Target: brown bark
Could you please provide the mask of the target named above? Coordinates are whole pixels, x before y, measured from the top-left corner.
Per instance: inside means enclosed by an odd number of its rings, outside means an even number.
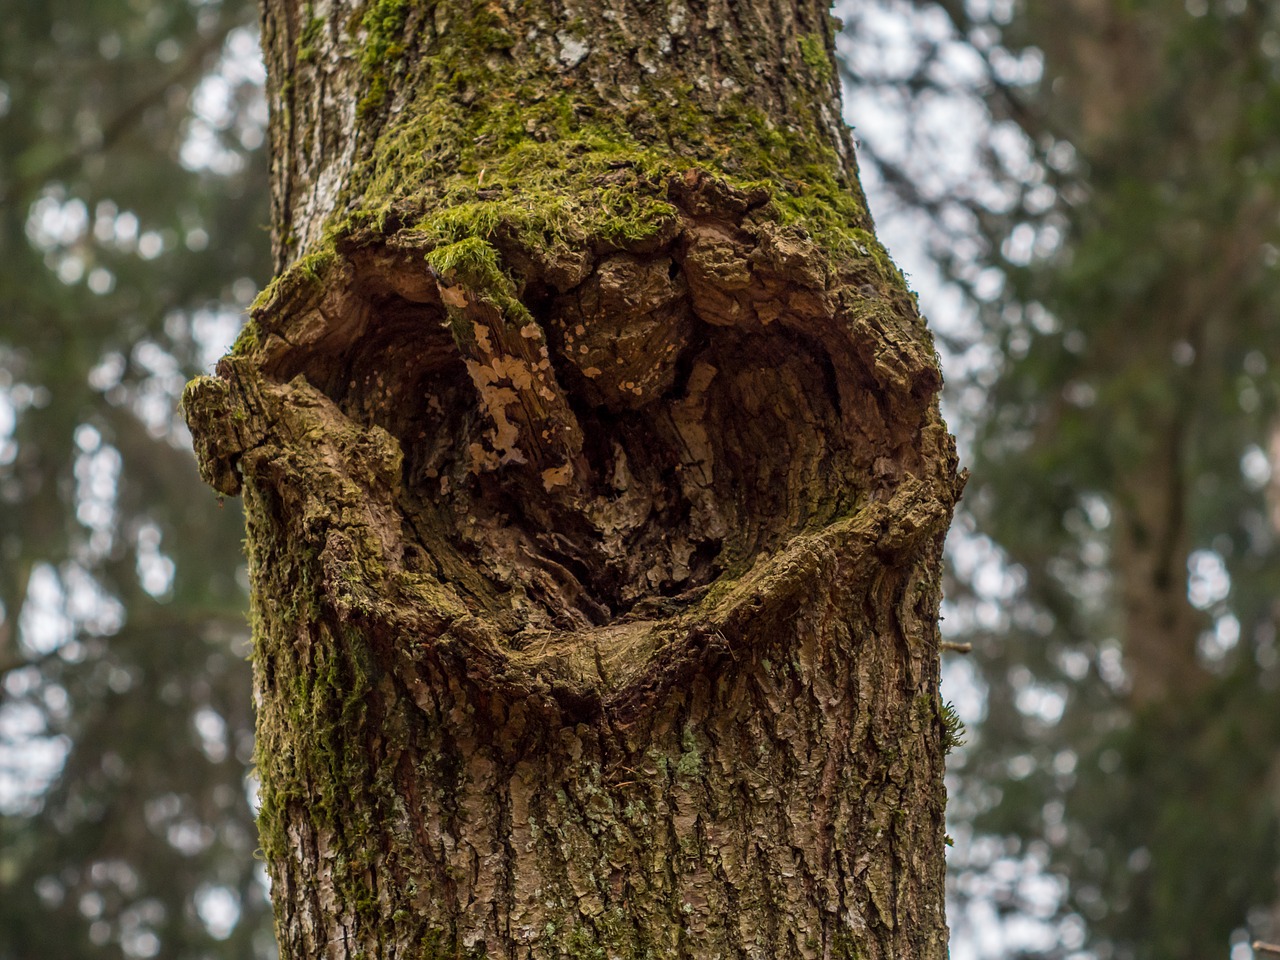
[[[184,398],[205,477],[220,491],[245,496],[254,604],[263,838],[285,957],[943,957],[943,715],[937,693],[940,548],[959,489],[952,443],[937,413],[937,359],[909,292],[871,236],[839,110],[825,3],[764,0],[748,3],[384,3],[304,9],[276,0],[266,3],[279,262],[305,252],[257,303],[251,334]]]

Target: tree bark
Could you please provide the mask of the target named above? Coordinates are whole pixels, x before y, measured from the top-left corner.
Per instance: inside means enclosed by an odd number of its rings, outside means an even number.
[[[474,2],[265,0],[278,278],[256,302],[248,328],[215,377],[193,381],[183,399],[205,478],[220,492],[245,496],[253,602],[262,844],[271,878],[284,957],[944,957],[942,765],[949,729],[937,692],[941,544],[960,490],[952,441],[937,412],[937,355],[904,281],[873,237],[840,109],[825,2]]]

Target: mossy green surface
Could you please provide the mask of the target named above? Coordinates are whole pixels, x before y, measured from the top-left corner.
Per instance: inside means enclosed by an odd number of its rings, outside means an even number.
[[[303,13],[304,25],[299,38],[297,59],[298,63],[308,63],[314,61],[317,55],[317,44],[326,21],[321,17],[316,16],[313,3],[307,3],[304,7]]]
[[[533,247],[596,240],[621,246],[646,240],[661,231],[677,213],[667,194],[670,180],[691,169],[704,169],[745,194],[763,194],[771,203],[772,219],[801,230],[836,254],[870,256],[869,233],[859,227],[866,217],[860,198],[840,182],[835,152],[794,131],[780,130],[756,111],[728,109],[716,126],[724,132],[714,139],[703,132],[697,152],[667,144],[642,142],[615,119],[585,121],[574,117],[574,102],[565,94],[545,98],[530,92],[529,98],[503,99],[482,111],[459,111],[447,99],[431,101],[381,138],[370,160],[357,208],[338,229],[384,226],[394,206],[425,211],[415,228],[446,243],[468,235],[488,237],[503,229]]]
[[[249,309],[252,315],[263,308],[273,299],[287,289],[305,287],[319,289],[323,284],[331,267],[337,263],[338,257],[331,240],[322,244],[319,249],[312,251],[300,258],[285,272],[274,279],[257,295]],[[233,348],[233,353],[241,353],[239,349]]]
[[[239,333],[230,350],[231,355],[243,356],[253,352],[259,346],[261,330],[255,320],[249,319]]]
[[[815,78],[823,82],[829,82],[833,76],[832,67],[826,44],[826,40],[821,34],[804,34],[799,37],[798,41],[803,61]]]
[[[763,198],[760,215],[813,240],[836,260],[871,259],[887,281],[902,281],[872,237],[863,197],[814,111],[799,110],[783,124],[771,119],[746,93],[729,91],[715,99],[714,113],[700,106],[694,77],[666,69],[622,111],[604,103],[572,74],[548,73],[546,64],[511,55],[514,40],[505,21],[487,3],[454,0],[418,10],[417,0],[369,0],[353,31],[363,84],[358,112],[365,142],[349,184],[314,255],[331,252],[337,240],[358,233],[408,229],[420,234],[429,248],[472,238],[516,244],[528,251],[543,252],[584,245],[636,246],[670,229],[677,215],[669,190],[672,181],[691,169],[703,170],[740,192]],[[815,33],[800,36],[797,51],[817,83],[809,94],[821,101],[832,69],[825,38]]]
[[[426,256],[427,263],[438,276],[448,282],[460,282],[469,286],[499,289],[506,283],[506,277],[502,274],[497,251],[480,235],[470,235],[458,240],[432,249]]]
[[[411,0],[372,0],[366,6],[360,22],[360,31],[364,37],[363,48],[360,53],[360,63],[367,89],[357,108],[359,114],[363,116],[378,110],[385,102],[391,74],[400,68],[400,60],[404,53],[403,40],[406,21],[411,5]]]

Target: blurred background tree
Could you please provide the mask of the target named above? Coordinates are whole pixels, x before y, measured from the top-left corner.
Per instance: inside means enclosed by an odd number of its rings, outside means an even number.
[[[202,492],[175,405],[185,380],[208,367],[235,335],[241,309],[269,276],[263,107],[254,5],[246,0],[52,0],[6,4],[0,24],[0,958],[269,957],[274,951],[246,776],[252,745],[239,511]]]
[[[922,0],[843,5],[851,103],[870,176],[891,199],[880,220],[894,252],[917,241],[933,320],[949,302],[959,319],[943,324],[953,426],[960,428],[972,476],[953,554],[949,633],[976,645],[972,660],[949,666],[973,734],[953,773],[954,890],[961,943],[981,954],[1038,954],[1136,958],[1249,957],[1251,936],[1277,940],[1280,795],[1279,511],[1280,217],[1280,6],[1255,0]]]

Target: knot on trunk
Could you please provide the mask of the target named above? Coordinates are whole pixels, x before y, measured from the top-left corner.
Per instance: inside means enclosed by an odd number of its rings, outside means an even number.
[[[352,454],[351,431],[377,433],[378,466],[357,460],[335,468],[373,503],[383,490],[381,563],[446,588],[455,609],[475,619],[475,643],[548,659],[581,656],[565,636],[597,632],[611,651],[662,646],[653,628],[694,616],[705,647],[707,606],[730,596],[747,616],[762,616],[759,592],[836,569],[821,558],[841,546],[898,554],[943,529],[954,499],[950,440],[936,418],[937,360],[909,298],[894,290],[869,257],[836,264],[800,232],[787,229],[758,198],[693,171],[666,185],[678,216],[641,241],[530,244],[500,222],[484,233],[441,245],[412,228],[344,237],[332,256],[296,265],[255,307],[251,341],[221,372],[248,382],[304,385],[332,409],[309,426],[288,423],[290,415],[234,408],[226,382],[198,381],[188,407],[206,479],[228,494],[238,491],[248,448],[270,448],[259,467],[309,443],[321,463]],[[609,685],[598,642],[588,672]]]

